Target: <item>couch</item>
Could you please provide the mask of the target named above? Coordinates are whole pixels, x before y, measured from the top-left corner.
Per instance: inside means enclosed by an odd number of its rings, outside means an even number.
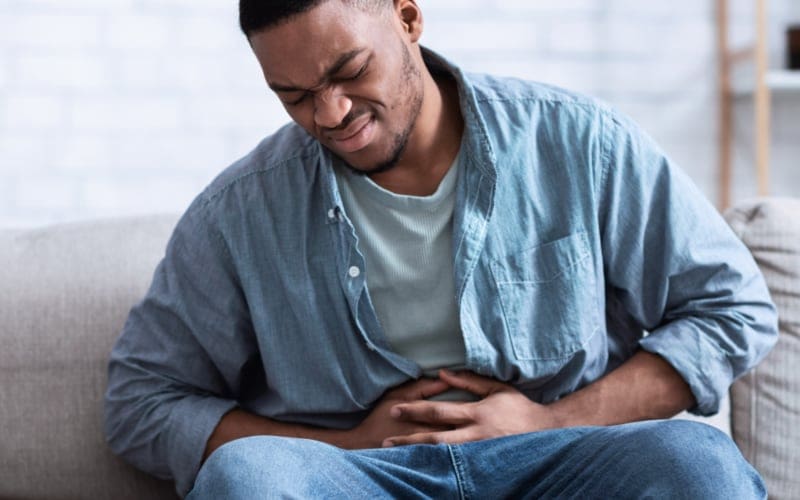
[[[115,457],[104,444],[102,400],[106,384],[106,360],[131,306],[143,295],[177,218],[167,215],[65,224],[36,229],[0,231],[0,430],[0,499],[176,499],[171,483],[146,476]],[[765,274],[781,315],[781,339],[762,365],[735,383],[731,391],[730,412],[717,417],[717,425],[731,432],[740,449],[765,477],[772,498],[800,498],[800,220],[800,199],[762,199],[740,205],[726,214],[733,229],[752,251]]]

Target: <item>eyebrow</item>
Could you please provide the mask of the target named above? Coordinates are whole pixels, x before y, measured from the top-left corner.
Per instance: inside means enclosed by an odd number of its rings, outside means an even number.
[[[345,53],[333,64],[326,70],[324,75],[316,85],[309,87],[312,89],[320,86],[339,72],[351,61],[357,56],[367,50],[363,48],[358,48]],[[310,90],[304,88],[276,83],[272,82],[268,82],[268,86],[275,92],[293,92]]]

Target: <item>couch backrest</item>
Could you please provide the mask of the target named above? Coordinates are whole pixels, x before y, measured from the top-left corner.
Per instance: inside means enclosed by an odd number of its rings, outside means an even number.
[[[745,456],[764,477],[770,497],[776,499],[800,499],[800,199],[769,198],[742,203],[725,214],[729,224],[749,248],[765,277],[773,299],[778,308],[780,336],[776,346],[759,366],[736,382],[731,389],[732,423],[732,435]]]
[[[153,479],[127,465],[111,453],[104,441],[102,400],[106,385],[107,362],[111,348],[132,305],[143,296],[177,218],[173,216],[156,216],[62,225],[34,230],[0,232],[0,430],[0,498],[28,499],[37,498],[75,499],[80,498],[149,499],[176,499],[172,483]]]

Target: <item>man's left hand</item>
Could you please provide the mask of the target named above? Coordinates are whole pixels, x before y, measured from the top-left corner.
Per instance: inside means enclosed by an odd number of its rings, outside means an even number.
[[[423,401],[397,404],[389,411],[392,418],[424,424],[451,427],[448,430],[391,437],[383,440],[383,447],[417,444],[461,443],[530,432],[560,427],[559,419],[550,407],[533,402],[512,386],[498,381],[469,372],[453,373],[442,369],[439,374],[441,380],[453,387],[470,392],[482,398],[476,402],[457,402]]]

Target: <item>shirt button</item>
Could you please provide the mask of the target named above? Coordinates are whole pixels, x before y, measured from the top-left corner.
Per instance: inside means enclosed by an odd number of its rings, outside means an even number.
[[[336,216],[335,210],[332,208],[328,210],[328,215],[329,219],[333,220]]]
[[[353,267],[350,267],[348,272],[350,277],[352,278],[356,278],[361,274],[361,270],[356,266],[351,266]]]

